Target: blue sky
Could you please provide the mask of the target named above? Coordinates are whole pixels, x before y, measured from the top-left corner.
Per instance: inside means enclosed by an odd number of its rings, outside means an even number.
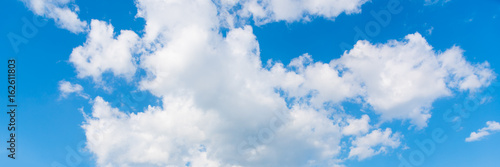
[[[235,22],[231,27],[209,19],[217,18],[224,23],[222,1],[194,1],[163,10],[155,10],[154,6],[167,7],[148,1],[40,1],[44,10],[37,11],[35,1],[14,1],[2,5],[1,47],[2,61],[15,57],[17,63],[18,85],[17,144],[15,160],[8,158],[6,149],[1,149],[1,163],[10,166],[102,166],[109,164],[116,166],[173,166],[210,164],[217,166],[239,165],[244,166],[310,166],[399,166],[402,162],[398,156],[408,160],[415,156],[413,166],[494,166],[498,164],[500,128],[486,122],[500,122],[498,84],[495,78],[500,60],[500,40],[499,1],[489,0],[473,3],[462,0],[438,1],[433,3],[422,0],[400,1],[401,12],[391,15],[387,25],[383,27],[371,13],[385,11],[388,2],[375,0],[367,2],[361,1],[353,9],[336,4],[326,10],[341,10],[339,14],[323,13],[307,8],[297,15],[279,15],[280,10],[291,8],[285,5],[273,8],[268,5],[263,17],[259,12],[245,10],[245,3],[229,5]],[[371,56],[386,61],[403,54],[403,66],[420,57],[431,59],[447,53],[463,58],[464,64],[452,64],[446,68],[446,60],[438,61],[439,70],[419,79],[408,77],[406,81],[424,90],[399,89],[401,96],[393,97],[385,93],[396,90],[398,82],[387,90],[370,84],[380,81],[365,78],[363,67],[348,63],[360,55],[368,60]],[[232,148],[265,129],[273,114],[287,98],[297,99],[286,102],[293,119],[274,133],[274,140],[258,145],[266,149],[251,159],[248,152],[238,153]],[[44,20],[46,24],[36,27],[37,32],[15,50],[8,38],[9,33],[22,35],[26,20],[32,22],[33,18]],[[430,141],[435,130],[443,132],[447,139],[440,143],[435,143],[435,149],[421,159],[415,158],[416,154],[423,152],[415,141]],[[338,73],[339,81],[353,86],[345,93],[343,85],[332,85],[328,79],[314,80],[321,64]],[[356,27],[366,32],[365,28],[372,23],[379,25],[381,30],[356,48]],[[88,35],[95,31],[98,37],[109,24],[113,29],[111,39],[130,39],[126,42],[108,44],[110,40],[99,43],[100,38],[89,41]],[[356,129],[354,134],[347,134],[344,129],[351,123],[347,120],[362,120],[363,115],[369,116],[368,130]],[[102,136],[104,140],[88,139],[98,125],[108,123],[109,133]],[[64,9],[76,14],[78,20],[62,21],[62,16],[53,14],[56,9]],[[446,119],[447,110],[470,105],[462,110],[471,114]],[[312,57],[312,62],[294,61],[303,65],[307,73],[289,64],[306,53]],[[362,144],[364,138],[389,129],[391,135],[374,139],[374,143]],[[96,60],[87,64],[71,58],[86,55]],[[286,75],[297,76],[304,83],[294,86],[295,81],[281,78]],[[489,134],[469,142],[465,139],[475,133],[485,132]],[[418,107],[427,108],[431,116],[422,123],[417,122],[425,112]],[[368,155],[354,153],[355,148],[376,150]],[[195,10],[194,14],[168,9],[185,7],[188,12],[191,5]],[[419,70],[404,73],[406,68],[402,67],[402,76],[420,75]],[[470,86],[464,83],[469,75],[479,80]],[[92,45],[108,48],[125,47],[101,52]],[[8,140],[8,132],[5,128],[0,134],[1,140]],[[277,70],[281,62],[284,71],[270,74],[274,66]],[[207,149],[195,153],[190,152],[196,145]],[[427,83],[444,81],[444,88]],[[305,132],[302,128],[310,125],[315,133]],[[432,49],[425,51],[425,43],[418,43],[423,38]],[[85,26],[70,28],[79,21],[85,22]],[[66,94],[61,85],[67,82],[70,86]],[[455,46],[464,52],[446,52]],[[0,117],[6,126],[8,120],[5,113]],[[404,55],[415,55],[415,59],[404,60]],[[404,113],[419,109],[417,116]],[[409,34],[421,34],[421,37],[405,38]],[[98,62],[94,56],[110,58]],[[284,93],[266,92],[280,88]],[[143,151],[158,147],[158,152]],[[204,9],[206,2],[215,7]],[[79,52],[74,49],[81,46],[87,46]],[[350,70],[338,70],[339,64]],[[135,35],[125,36],[124,29]],[[426,82],[434,77],[445,79]],[[303,7],[312,1],[301,1]],[[356,49],[367,52],[357,55]],[[407,101],[399,102],[402,97],[408,97]],[[138,15],[138,9],[148,14]],[[433,66],[434,61],[422,61]],[[312,139],[320,145],[309,144]],[[248,121],[235,124],[239,119]],[[344,42],[351,47],[341,47]]]

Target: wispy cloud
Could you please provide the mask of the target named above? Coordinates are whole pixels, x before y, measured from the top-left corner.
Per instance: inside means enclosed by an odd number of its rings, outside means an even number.
[[[66,98],[70,95],[73,94],[75,94],[86,99],[90,98],[89,97],[89,95],[88,95],[83,92],[83,88],[81,85],[77,84],[73,84],[67,81],[61,80],[63,81],[59,81],[59,90],[61,94],[60,95],[61,98]]]
[[[66,29],[74,33],[81,33],[86,31],[87,27],[87,22],[80,20],[77,13],[80,9],[70,0],[22,0],[26,5],[31,10],[36,14],[42,16],[53,19],[60,28]]]
[[[478,130],[477,132],[472,132],[469,137],[466,138],[465,141],[468,142],[478,141],[486,137],[487,136],[499,131],[500,131],[500,124],[497,122],[493,121],[489,121],[485,123],[487,126]]]

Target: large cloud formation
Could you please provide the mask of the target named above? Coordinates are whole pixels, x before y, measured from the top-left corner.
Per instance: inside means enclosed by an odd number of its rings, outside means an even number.
[[[383,44],[373,44],[366,41],[360,41],[338,59],[334,59],[327,63],[314,61],[311,55],[305,54],[293,59],[288,65],[270,61],[264,67],[261,61],[258,42],[246,20],[253,19],[257,25],[278,21],[289,22],[307,20],[316,16],[332,19],[342,13],[357,13],[365,0],[350,1],[288,0],[247,0],[243,1],[225,0],[216,1],[204,0],[137,0],[138,16],[146,20],[144,34],[140,37],[132,31],[122,31],[115,37],[112,25],[98,20],[92,20],[86,43],[74,49],[69,60],[76,68],[79,77],[92,77],[97,84],[101,81],[103,73],[110,73],[114,76],[127,78],[137,84],[139,89],[150,92],[162,100],[161,106],[150,106],[142,112],[130,113],[115,108],[99,96],[94,98],[92,111],[83,126],[87,137],[87,148],[95,155],[99,166],[338,166],[346,159],[361,160],[399,148],[403,134],[370,123],[370,116],[364,115],[359,118],[340,111],[342,102],[356,103],[364,106],[381,118],[381,123],[395,119],[409,121],[410,126],[420,129],[426,127],[431,114],[432,102],[441,97],[451,96],[453,91],[476,91],[489,85],[495,77],[487,62],[475,64],[466,61],[460,47],[452,47],[443,52],[436,52],[419,33],[410,34],[400,41],[393,40]],[[137,81],[132,79],[138,69],[144,70],[146,74]],[[347,145],[340,143],[344,138],[349,138]],[[225,35],[219,31],[223,28],[229,29]]]

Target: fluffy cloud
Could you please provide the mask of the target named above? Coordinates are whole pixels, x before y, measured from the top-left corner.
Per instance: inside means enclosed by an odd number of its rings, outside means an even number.
[[[353,137],[348,157],[361,160],[399,147],[401,135],[389,129],[376,129],[371,131],[370,119],[366,114],[357,119],[335,110],[342,102],[351,102],[370,107],[386,121],[395,119],[408,120],[420,129],[426,126],[432,102],[438,98],[451,95],[452,90],[473,91],[488,85],[494,76],[487,63],[473,64],[465,61],[462,50],[455,46],[442,53],[434,50],[419,33],[408,35],[404,41],[390,41],[384,44],[372,44],[366,41],[360,41],[340,58],[327,63],[315,62],[308,53],[300,56],[287,65],[270,61],[264,68],[260,58],[259,45],[251,26],[231,26],[224,37],[219,30],[230,22],[232,14],[226,10],[239,2],[228,0],[216,2],[227,6],[222,8],[209,0],[173,0],[167,1],[137,0],[138,16],[147,20],[142,38],[130,31],[122,31],[116,38],[112,26],[101,21],[93,20],[88,38],[85,44],[74,49],[70,59],[77,69],[79,78],[90,77],[99,82],[104,72],[111,72],[116,76],[131,77],[138,67],[147,73],[137,82],[139,89],[150,92],[162,100],[161,106],[151,106],[139,113],[128,113],[112,107],[103,99],[97,96],[93,101],[93,108],[84,125],[89,151],[96,155],[98,166],[184,166],[188,164],[195,166],[335,166],[340,162],[341,138]],[[270,7],[282,1],[242,1],[244,11],[247,3],[256,3],[255,10],[264,5],[264,15],[272,21],[284,20],[291,21],[303,19],[311,15],[334,17],[340,12],[356,12],[363,1],[354,1],[346,7],[335,9],[321,1],[307,1],[325,8],[308,7],[295,4],[299,9],[293,14]],[[235,14],[246,17],[243,11]],[[306,3],[306,1],[295,1],[293,3]],[[137,62],[133,53],[138,53]]]
[[[451,55],[459,60],[463,58],[462,52],[455,47],[438,55],[419,34],[409,35],[405,41],[391,41],[386,44],[374,45],[362,40],[339,59],[333,60],[328,64],[314,61],[308,54],[299,57],[286,66],[278,62],[267,68],[261,66],[257,42],[250,27],[236,28],[229,31],[226,37],[222,37],[209,25],[194,26],[187,24],[185,28],[176,28],[174,24],[160,23],[167,29],[174,31],[161,45],[151,45],[152,52],[146,52],[141,56],[140,65],[148,74],[140,83],[140,88],[146,90],[163,99],[163,106],[152,107],[138,114],[127,114],[112,108],[100,98],[96,98],[92,116],[88,117],[85,125],[90,151],[97,155],[99,165],[149,165],[158,166],[192,164],[212,164],[216,166],[270,166],[284,164],[288,166],[333,165],[337,163],[340,149],[340,139],[349,135],[357,136],[349,149],[349,158],[364,159],[399,147],[401,136],[390,129],[376,129],[367,134],[370,128],[368,115],[358,119],[346,118],[332,110],[325,110],[324,106],[330,103],[336,104],[353,98],[355,102],[370,104],[383,118],[421,120],[423,115],[423,122],[414,121],[415,126],[424,127],[429,116],[428,110],[418,110],[429,106],[436,98],[450,95],[450,89],[473,90],[488,85],[491,78],[480,79],[494,76],[487,70],[487,64],[473,65],[469,63],[461,64],[470,68],[464,72],[455,70],[446,65]],[[100,124],[108,124],[107,131],[99,140],[92,140]],[[473,75],[480,86],[463,86],[468,82],[461,82]],[[147,144],[134,145],[135,141],[142,141]],[[301,99],[287,103],[288,98]],[[384,98],[386,103],[374,100]],[[130,157],[139,153],[141,157]],[[201,10],[200,15],[206,14]]]
[[[146,90],[163,99],[163,106],[151,107],[145,111],[137,114],[126,114],[111,107],[99,97],[95,99],[92,113],[84,126],[87,136],[89,150],[97,155],[99,166],[112,165],[125,166],[142,165],[165,166],[169,165],[182,166],[186,164],[213,164],[213,166],[271,166],[285,163],[289,166],[303,166],[309,164],[333,164],[332,159],[340,150],[339,144],[341,137],[340,129],[328,116],[330,112],[296,104],[294,108],[288,108],[285,101],[275,90],[276,84],[272,79],[272,73],[262,68],[259,54],[258,44],[250,26],[231,29],[224,38],[218,33],[217,26],[211,20],[217,22],[218,18],[215,5],[207,1],[174,1],[168,2],[146,1],[138,1],[139,16],[146,18],[147,24],[144,40],[146,47],[140,60],[140,67],[146,70],[148,75],[140,83],[140,88]],[[190,15],[184,19],[168,18],[163,16]],[[138,154],[142,155],[133,159],[129,156]],[[144,144],[138,145],[132,144],[139,141]],[[101,135],[99,129],[105,129]]]
[[[79,10],[77,6],[72,3],[72,0],[22,0],[35,14],[53,19],[54,19],[57,25],[62,28],[74,33],[80,33],[85,31],[87,27],[87,21],[81,21],[76,13]]]
[[[465,91],[476,91],[481,88],[488,86],[495,77],[487,62],[479,64],[472,64],[466,61],[460,48],[455,46],[443,52],[436,52],[419,33],[407,35],[403,41],[392,40],[385,44],[372,44],[366,41],[358,41],[354,48],[345,53],[341,58],[332,60],[329,64],[320,62],[313,62],[311,55],[305,54],[295,59],[285,68],[281,63],[276,63],[270,70],[273,75],[274,81],[288,98],[304,99],[314,107],[320,108],[325,104],[332,103],[337,104],[343,101],[349,101],[369,104],[376,113],[380,114],[384,122],[396,119],[408,120],[419,129],[427,126],[427,121],[431,116],[430,110],[434,101],[439,98],[452,95],[452,90]]]
[[[494,132],[500,131],[500,123],[493,121],[490,121],[486,122],[486,124],[487,126],[478,130],[477,132],[472,132],[469,137],[466,138],[465,141],[468,142],[478,141],[487,136],[492,134]]]
[[[368,115],[364,115],[359,119],[348,119],[346,120],[347,124],[342,130],[342,134],[347,135],[361,135],[367,133],[370,129],[371,128],[369,123],[370,121],[370,119]]]
[[[77,84],[73,84],[67,81],[61,80],[63,81],[59,81],[59,91],[61,92],[61,96],[62,98],[66,98],[69,95],[74,93],[82,97],[87,99],[88,98],[90,97],[87,94],[83,93],[83,88],[81,85]]]
[[[128,115],[111,106],[100,97],[95,98],[93,106],[92,119],[87,119],[87,124],[82,127],[86,130],[88,148],[96,154],[99,166],[166,166],[171,165],[182,166],[188,162],[204,164],[217,163],[215,162],[206,162],[206,152],[199,151],[208,140],[206,133],[211,127],[210,122],[218,120],[208,112],[195,107],[190,99],[172,99],[169,101],[164,100],[164,108],[152,107],[141,113]],[[212,151],[210,147],[208,151]]]
[[[357,157],[358,160],[362,160],[387,151],[388,148],[395,148],[399,147],[401,135],[398,133],[392,133],[392,130],[389,128],[384,129],[386,130],[377,129],[364,136],[356,138],[352,143],[349,154],[349,158]]]
[[[342,13],[351,14],[361,12],[360,7],[368,0],[339,0],[335,1],[313,0],[246,0],[236,3],[235,1],[227,0],[222,0],[221,3],[230,6],[237,6],[241,9],[237,11],[238,16],[252,17],[257,24],[263,24],[269,22],[281,21],[292,22],[302,20],[308,20],[317,16],[329,19],[333,19]]]
[[[92,115],[88,117],[83,127],[86,131],[88,148],[94,152],[98,158],[97,163],[101,166],[183,166],[188,163],[193,165],[210,166],[271,166],[284,165],[289,166],[326,165],[333,165],[331,158],[338,154],[340,150],[340,128],[327,118],[325,111],[319,112],[313,109],[296,106],[286,116],[270,118],[264,126],[253,128],[247,125],[239,125],[216,111],[204,110],[195,106],[192,98],[163,98],[163,107],[149,107],[146,111],[135,114],[126,114],[111,106],[99,96],[94,100]]]
[[[320,109],[325,103],[332,103],[336,104],[340,102],[355,98],[361,94],[362,89],[360,85],[355,82],[352,77],[346,75],[341,76],[338,70],[334,67],[328,64],[320,62],[313,63],[311,56],[306,54],[292,60],[288,66],[288,69],[285,69],[282,64],[278,63],[273,66],[270,71],[273,73],[274,80],[278,85],[286,94],[289,98],[304,99],[313,106]]]
[[[474,91],[482,87],[488,86],[495,77],[487,62],[480,64],[472,64],[466,61],[463,55],[463,50],[457,47],[453,47],[441,53],[434,51],[424,38],[420,34],[417,33],[406,36],[404,41],[390,41],[385,44],[379,44],[375,45],[365,41],[358,41],[354,48],[343,55],[340,59],[330,62],[331,66],[339,68],[343,73],[343,77],[352,77],[355,82],[362,87],[362,96],[364,101],[372,106],[377,113],[381,114],[382,118],[386,120],[390,120],[394,118],[404,119],[408,119],[418,128],[422,128],[427,125],[427,121],[431,116],[430,110],[432,104],[437,98],[451,95],[451,89],[457,88],[462,91]]]
[[[133,31],[126,30],[122,30],[119,35],[115,38],[114,30],[113,26],[102,21],[96,20],[92,20],[90,33],[88,34],[87,41],[81,46],[74,48],[70,56],[69,61],[75,66],[79,78],[92,77],[96,82],[101,81],[102,74],[106,72],[110,72],[117,76],[123,77],[130,79],[135,74],[136,68],[135,61],[133,57],[133,54],[136,48],[139,38]]]
[[[457,47],[454,47],[441,54],[438,58],[444,69],[449,73],[450,77],[447,78],[448,86],[452,88],[457,88],[462,91],[475,91],[480,88],[486,86],[490,85],[492,80],[496,78],[493,72],[489,67],[489,63],[485,62],[480,64],[472,64],[466,61],[463,55],[463,50]]]

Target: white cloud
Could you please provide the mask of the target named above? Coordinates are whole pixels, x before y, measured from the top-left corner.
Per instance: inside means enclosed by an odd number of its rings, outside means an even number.
[[[495,74],[489,67],[489,63],[485,62],[480,64],[472,64],[469,62],[467,62],[463,56],[463,50],[457,47],[453,47],[442,54],[438,58],[441,63],[444,69],[450,74],[450,78],[448,78],[448,86],[454,88],[458,88],[463,91],[465,90],[474,91],[482,87],[490,85],[492,80],[496,78]]]
[[[110,135],[103,135],[102,140],[95,141],[88,138],[89,148],[97,156],[99,165],[182,165],[186,163],[202,163],[198,160],[218,166],[240,165],[245,166],[269,166],[286,163],[290,166],[305,166],[309,164],[336,164],[340,147],[340,140],[343,135],[364,135],[370,128],[368,116],[363,116],[359,119],[349,119],[345,122],[330,119],[330,115],[339,116],[333,111],[323,110],[322,106],[329,102],[337,103],[358,97],[370,105],[383,117],[391,119],[419,119],[421,113],[414,114],[415,108],[420,109],[421,105],[429,107],[432,101],[441,96],[450,95],[448,86],[457,85],[466,85],[459,81],[461,77],[450,77],[449,68],[442,66],[447,59],[439,60],[445,54],[462,52],[445,52],[437,55],[419,34],[409,35],[406,42],[391,41],[387,44],[374,45],[361,41],[349,52],[328,64],[318,62],[314,63],[309,55],[304,55],[292,61],[286,68],[280,63],[276,63],[268,69],[262,67],[259,59],[258,44],[250,26],[230,30],[224,39],[212,27],[203,24],[198,26],[186,25],[186,28],[173,28],[169,39],[158,45],[152,45],[155,49],[142,55],[140,65],[149,74],[140,83],[140,88],[148,91],[163,99],[163,106],[149,108],[143,113],[124,115],[119,117],[111,115],[108,120],[95,115],[88,119],[84,127],[88,137],[93,136],[97,125],[107,122],[113,122],[108,128]],[[364,159],[398,147],[400,135],[388,129],[384,131],[378,129],[354,140],[350,153],[351,158]],[[279,121],[283,125],[270,131],[273,140],[259,139],[259,134],[269,131],[271,122],[276,119],[275,113],[280,113],[287,119]],[[275,91],[276,87],[283,90],[286,97],[296,97],[304,100],[295,101],[293,107],[288,108],[283,98]],[[106,104],[103,110],[95,107],[93,112],[102,113],[112,109]],[[145,157],[129,157],[139,150],[144,150],[140,154]],[[386,98],[385,102],[372,101],[372,98]],[[135,141],[148,141],[141,145],[131,145]],[[391,117],[395,109],[401,117]],[[423,124],[413,123],[418,126],[425,127],[426,117]],[[348,124],[343,129],[339,127],[339,123]],[[245,148],[242,153],[238,147],[243,144]],[[476,75],[479,70],[473,72],[468,75]],[[463,87],[469,90],[478,87]],[[178,132],[178,127],[187,128]],[[470,65],[471,69],[476,69],[475,65]],[[446,81],[458,81],[453,84]],[[168,23],[165,28],[171,29]],[[424,116],[430,116],[427,112]]]
[[[426,30],[426,31],[428,35],[432,35],[432,33],[434,29],[435,28],[431,26],[430,28]]]
[[[130,31],[123,31],[115,38],[112,26],[97,20],[92,21],[91,30],[86,43],[74,49],[70,59],[77,69],[79,77],[91,77],[99,81],[104,72],[110,71],[116,76],[132,76],[138,67],[146,73],[137,84],[140,89],[145,90],[162,99],[162,106],[151,106],[140,113],[127,113],[112,107],[100,97],[95,98],[91,116],[87,117],[83,127],[86,133],[89,151],[96,155],[98,166],[183,166],[188,162],[194,166],[200,164],[211,166],[338,166],[341,147],[340,140],[344,137],[355,137],[349,156],[361,160],[398,147],[401,136],[390,129],[370,131],[370,119],[366,114],[358,119],[342,114],[327,106],[337,106],[346,101],[370,106],[386,121],[396,119],[411,120],[412,124],[422,128],[426,126],[432,102],[440,97],[451,95],[451,90],[472,91],[488,85],[493,75],[487,64],[472,65],[463,58],[463,52],[456,46],[442,53],[436,53],[420,34],[409,34],[404,41],[391,41],[385,44],[371,44],[366,41],[359,41],[353,49],[329,63],[315,62],[308,53],[300,56],[287,65],[270,61],[267,67],[262,67],[259,45],[251,26],[230,27],[225,37],[218,31],[230,16],[222,14],[223,10],[209,0],[173,0],[167,1],[137,0],[138,16],[147,20],[142,39]],[[305,19],[301,16],[310,9],[301,9],[299,18],[283,15],[283,19]],[[332,18],[335,12],[330,15],[318,11],[308,13]],[[139,54],[137,66],[133,56],[135,48]],[[226,6],[236,5],[236,1],[224,0]],[[357,11],[357,6],[340,11]],[[265,8],[263,16],[268,14]]]
[[[298,98],[304,98],[312,95],[309,100],[312,105],[320,109],[325,103],[329,102],[338,103],[350,98],[354,98],[360,94],[362,90],[360,85],[354,82],[350,76],[340,76],[339,71],[332,66],[321,62],[314,63],[309,54],[305,54],[291,61],[288,67],[290,70],[286,73],[282,73],[282,75],[295,75],[295,78],[300,78],[298,83],[292,82],[296,84],[292,85],[288,85],[290,84],[288,80],[280,80],[277,74],[275,74],[279,85],[284,89],[288,96]],[[277,64],[271,71],[275,71],[279,68],[282,68],[281,64]],[[284,71],[283,69],[278,71]]]
[[[493,121],[487,121],[486,124],[487,126],[478,130],[477,132],[472,132],[469,137],[466,138],[465,141],[468,142],[478,141],[489,135],[490,135],[495,132],[500,131],[500,123]]]
[[[198,151],[209,139],[205,132],[211,128],[210,122],[219,120],[213,114],[195,107],[190,99],[168,99],[172,101],[164,100],[164,108],[156,107],[150,107],[144,112],[129,115],[122,112],[115,108],[111,108],[100,96],[94,99],[92,118],[87,118],[87,124],[82,126],[86,131],[88,148],[98,156],[97,163],[101,166],[106,166],[110,165],[115,166],[166,166],[171,165],[182,166],[188,162],[206,164],[215,163],[217,162],[206,162],[206,153]],[[211,151],[212,148],[207,148]]]
[[[425,0],[424,6],[425,5],[431,5],[438,4],[442,4],[442,5],[452,0]]]
[[[307,21],[316,16],[323,17],[329,19],[333,19],[342,13],[350,14],[353,13],[358,13],[361,11],[360,7],[369,0],[339,0],[335,1],[315,0],[245,0],[238,2],[242,9],[237,12],[240,16],[248,17],[253,16],[254,21],[258,24],[263,24],[269,22],[275,22],[280,21],[293,22],[303,20]],[[222,1],[222,3],[235,4],[234,2],[230,2]]]
[[[147,23],[145,27],[145,34],[144,39],[146,43],[151,42],[157,42],[161,44],[169,42],[170,40],[179,39],[181,35],[187,35],[185,34],[176,34],[181,32],[188,33],[191,31],[210,31],[219,27],[219,19],[217,16],[217,11],[216,7],[211,1],[203,0],[190,0],[186,1],[180,0],[161,1],[153,0],[137,0],[136,5],[138,9],[137,17],[141,17],[146,19]],[[192,38],[195,38],[199,36],[193,35]],[[184,14],[180,17],[176,14]],[[156,47],[162,47],[154,45],[152,49]],[[203,38],[203,35],[198,37]],[[182,30],[186,28],[189,29]],[[199,32],[202,33],[206,32]]]
[[[74,33],[80,33],[86,31],[87,26],[87,22],[79,19],[77,14],[78,10],[78,6],[74,5],[73,0],[22,0],[30,10],[32,10],[35,14],[53,19],[54,19],[57,25],[61,28],[66,29]]]
[[[61,93],[60,97],[64,98],[69,97],[67,96],[74,93],[84,98],[88,99],[89,97],[88,95],[83,92],[83,88],[81,85],[77,84],[73,84],[67,81],[61,80],[63,81],[59,81],[59,90]]]
[[[340,128],[327,118],[325,111],[319,112],[313,109],[295,106],[286,117],[286,124],[280,120],[272,121],[272,118],[260,122],[266,123],[255,128],[250,125],[241,125],[215,110],[204,110],[195,106],[192,97],[178,98],[163,98],[163,107],[149,107],[146,111],[135,114],[126,114],[111,106],[99,96],[94,101],[91,117],[87,117],[86,122],[83,127],[86,131],[88,149],[98,156],[97,163],[101,166],[111,165],[116,166],[182,166],[187,163],[214,166],[274,166],[279,165],[292,166],[321,165],[334,165],[332,158],[340,152]],[[260,136],[264,129],[270,130],[272,137]],[[274,130],[268,123],[277,125]],[[243,144],[241,151],[237,148]],[[246,121],[241,124],[250,123]],[[268,142],[263,140],[272,140]]]
[[[392,131],[389,127],[384,130],[378,129],[373,131],[366,135],[361,137],[357,137],[352,143],[349,154],[349,158],[353,158],[357,157],[358,160],[362,160],[387,151],[388,148],[395,148],[399,147],[401,143],[400,141],[401,135],[398,133],[392,133]]]
[[[364,100],[374,108],[375,112],[381,114],[382,118],[386,120],[390,120],[394,118],[403,119],[408,119],[418,128],[422,128],[427,125],[427,121],[431,116],[430,110],[432,104],[437,98],[451,95],[451,88],[458,88],[462,91],[468,90],[474,91],[482,87],[488,86],[495,77],[487,62],[480,64],[472,64],[466,61],[463,55],[463,51],[457,47],[453,47],[443,52],[436,52],[419,33],[407,35],[404,41],[390,41],[385,44],[371,44],[366,41],[358,41],[352,50],[348,51],[339,60],[333,60],[330,64],[339,68],[343,73],[343,77],[353,77],[355,82],[359,85],[362,85],[362,95]]]
[[[370,121],[370,119],[368,115],[364,115],[359,119],[348,119],[346,120],[347,124],[347,126],[343,127],[342,132],[342,134],[347,135],[362,135],[366,133],[370,130],[371,127],[369,123]]]
[[[90,32],[87,37],[87,41],[81,46],[74,48],[70,56],[69,61],[75,66],[79,78],[92,77],[94,81],[99,82],[102,78],[102,74],[106,72],[111,72],[115,75],[129,79],[135,74],[136,68],[135,61],[133,57],[133,54],[136,48],[139,38],[133,31],[127,30],[122,30],[119,35],[115,38],[114,30],[113,26],[102,21],[92,19]]]
[[[297,106],[292,109],[287,108],[286,103],[274,89],[276,84],[271,80],[272,76],[270,72],[262,68],[259,55],[258,44],[250,26],[232,29],[223,38],[215,28],[218,19],[215,6],[208,1],[174,1],[168,2],[138,1],[140,16],[145,18],[147,22],[144,43],[150,44],[141,57],[140,66],[149,74],[140,83],[140,88],[146,90],[163,99],[163,106],[152,107],[138,114],[125,114],[112,108],[100,98],[95,99],[92,117],[88,118],[84,126],[90,151],[97,155],[99,165],[117,165],[182,166],[188,162],[192,164],[202,164],[209,163],[215,166],[269,166],[286,163],[290,166],[303,166],[307,164],[333,164],[332,160],[340,149],[339,143],[341,137],[340,128],[329,119],[327,111],[320,111],[304,106]],[[271,128],[274,136],[270,142],[261,136]],[[100,135],[95,131],[106,122],[110,126],[105,126],[106,133]],[[269,124],[277,122],[280,126],[275,128]],[[176,19],[178,15],[189,16],[182,19]],[[97,134],[101,140],[92,139]],[[139,141],[144,144],[132,144]],[[276,114],[284,116],[278,118]],[[130,157],[138,154],[142,156]],[[216,21],[215,25],[210,20]],[[237,147],[243,144],[243,148]]]
[[[281,63],[277,63],[271,67],[272,79],[284,92],[286,96],[306,101],[316,108],[321,108],[324,104],[331,103],[337,104],[344,101],[350,101],[358,103],[366,103],[373,108],[375,112],[381,115],[384,122],[396,119],[408,120],[419,129],[427,126],[427,121],[431,116],[432,103],[438,98],[452,95],[452,90],[467,91],[476,91],[481,88],[488,86],[495,77],[487,62],[479,64],[472,64],[466,61],[463,55],[463,50],[457,47],[453,47],[443,52],[436,52],[419,33],[407,35],[404,41],[392,40],[385,44],[372,44],[366,41],[358,41],[354,48],[345,53],[341,58],[332,60],[329,64],[313,61],[310,55],[306,54],[292,60],[286,69]]]

